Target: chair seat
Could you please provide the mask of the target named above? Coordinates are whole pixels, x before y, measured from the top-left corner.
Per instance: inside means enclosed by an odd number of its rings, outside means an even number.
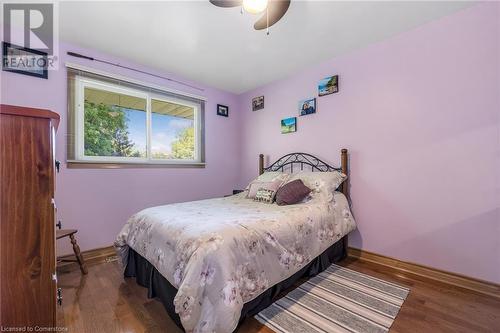
[[[68,259],[58,258],[58,262],[72,262],[76,261],[79,264],[82,274],[87,274],[88,272],[84,259],[81,253],[80,248],[77,243],[76,237],[74,235],[79,230],[73,229],[61,229],[56,231],[56,239],[64,238],[65,237],[69,237],[71,242],[76,259]]]
[[[56,230],[56,239],[58,239],[69,236],[76,233],[78,231],[74,229],[59,229],[61,230]]]

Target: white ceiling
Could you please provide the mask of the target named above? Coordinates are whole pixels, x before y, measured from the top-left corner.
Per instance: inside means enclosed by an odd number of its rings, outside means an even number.
[[[271,34],[267,37],[264,31],[254,31],[253,22],[260,16],[240,13],[239,8],[218,8],[206,1],[176,1],[158,2],[132,1],[90,2],[60,2],[60,35],[63,40],[101,51],[175,74],[191,80],[236,93],[241,93],[270,82],[287,76],[308,66],[326,60],[418,26],[473,4],[469,2],[428,2],[390,2],[292,1],[290,8],[282,20],[271,28]]]

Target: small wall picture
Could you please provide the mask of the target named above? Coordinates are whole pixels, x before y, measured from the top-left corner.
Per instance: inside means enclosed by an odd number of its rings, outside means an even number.
[[[217,104],[217,115],[221,116],[228,117],[229,111],[229,110],[228,106]]]
[[[306,99],[299,102],[299,115],[302,116],[303,116],[316,113],[316,98],[308,98],[310,99]]]
[[[320,97],[338,92],[338,75],[328,77],[321,80],[318,85],[318,93]]]
[[[298,118],[294,117],[289,117],[291,118],[286,118],[281,120],[281,133],[284,134],[295,132],[296,132],[297,129],[296,120]]]
[[[252,111],[256,111],[264,108],[264,96],[260,96],[252,99]]]
[[[15,45],[5,42],[3,42],[2,53],[2,70],[36,77],[46,79],[48,78],[48,54],[44,52]]]

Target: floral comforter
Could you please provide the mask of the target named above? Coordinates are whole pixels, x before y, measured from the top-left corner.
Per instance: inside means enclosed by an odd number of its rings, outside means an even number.
[[[232,332],[237,326],[243,304],[255,298],[268,288],[288,278],[346,234],[356,228],[345,196],[337,191],[331,201],[316,199],[297,205],[281,206],[256,202],[245,198],[243,193],[229,197],[166,205],[146,209],[132,216],[117,237],[115,244],[122,258],[126,262],[129,246],[148,260],[178,291],[174,300],[175,308],[187,332]]]

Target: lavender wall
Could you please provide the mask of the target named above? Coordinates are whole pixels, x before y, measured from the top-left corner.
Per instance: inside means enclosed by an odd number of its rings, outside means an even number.
[[[62,58],[60,69],[49,73],[49,81],[1,71],[1,103],[52,109],[61,115],[61,122],[56,139],[56,158],[62,161],[66,161],[66,136],[67,90],[65,62],[77,63],[105,71],[207,97],[205,117],[206,131],[206,168],[202,169],[115,169],[111,170],[99,169],[66,169],[65,163],[57,178],[56,199],[59,216],[65,228],[78,228],[78,242],[83,250],[111,245],[116,235],[130,215],[146,207],[169,203],[221,196],[231,193],[237,180],[238,173],[239,135],[239,125],[237,107],[237,96],[208,87],[202,93],[144,75],[137,75],[136,73],[66,56],[66,51],[71,50],[157,73],[154,69],[149,69],[92,51],[61,44],[60,54]],[[228,105],[230,109],[230,118],[216,116],[216,103]],[[71,250],[66,241],[58,241],[58,252],[66,253]]]
[[[500,277],[499,120],[499,58],[499,3],[488,3],[479,5],[347,55],[336,58],[281,81],[273,83],[240,96],[242,119],[242,171],[239,184],[243,186],[257,173],[257,155],[264,152],[270,161],[293,150],[313,153],[331,162],[339,162],[339,148],[350,148],[351,176],[351,190],[354,212],[359,228],[351,238],[351,245],[366,250],[487,280],[500,282]],[[298,118],[298,131],[292,134],[280,135],[280,118],[298,115],[297,100],[317,95],[317,81],[332,74],[340,74],[340,93],[317,98],[318,114]],[[265,109],[255,112],[250,111],[251,97],[265,95]]]
[[[62,168],[57,180],[57,203],[65,228],[79,228],[79,242],[84,250],[109,245],[122,225],[131,214],[145,207],[224,195],[238,186],[243,186],[257,174],[257,154],[265,153],[269,161],[291,151],[311,152],[331,162],[338,162],[340,147],[350,148],[352,207],[360,229],[350,238],[353,246],[383,254],[500,283],[500,194],[499,53],[499,3],[488,3],[479,5],[347,55],[316,66],[289,78],[238,96],[207,87],[204,94],[208,99],[206,110],[206,143],[207,167],[203,169],[135,169],[113,170],[88,169],[80,170]],[[64,68],[51,74],[48,81],[1,71],[1,103],[47,108],[60,113],[62,120],[57,136],[57,158],[65,161],[66,127],[66,76]],[[318,98],[318,113],[298,119],[298,133],[280,135],[279,120],[285,117],[297,115],[297,100],[316,95],[317,80],[332,74],[340,74],[340,93]],[[65,57],[68,46],[62,45],[62,62],[71,61],[133,78],[190,92],[197,93],[150,77]],[[251,97],[265,95],[266,108],[255,113],[250,110]],[[230,118],[215,116],[215,106],[219,102],[230,106]],[[127,62],[88,50],[72,47],[73,51],[87,53],[113,61]],[[59,243],[59,252],[68,252],[67,244]],[[146,70],[155,71],[135,64],[129,64]]]

